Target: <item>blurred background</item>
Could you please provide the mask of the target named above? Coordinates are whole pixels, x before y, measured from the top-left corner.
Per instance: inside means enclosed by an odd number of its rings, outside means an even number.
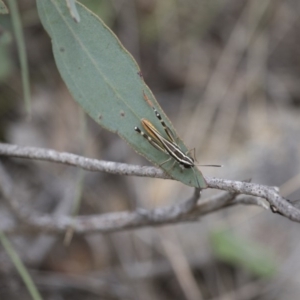
[[[201,168],[204,175],[234,180],[250,179],[256,183],[281,187],[281,195],[293,201],[300,200],[300,45],[300,2],[296,0],[188,0],[182,1],[132,0],[122,1],[82,0],[81,2],[99,15],[114,32],[140,65],[145,80],[188,147],[195,147],[198,161],[202,164],[223,164],[224,168]],[[300,299],[300,228],[298,224],[258,207],[240,206],[229,208],[202,218],[194,223],[142,229],[109,234],[75,235],[66,242],[66,237],[41,234],[17,234],[8,236],[27,267],[44,299],[211,299],[215,300],[286,299]],[[24,104],[18,52],[9,16],[0,16],[0,140],[12,144],[40,147],[75,153],[93,158],[144,165],[149,164],[117,136],[103,129],[82,112],[69,93],[56,68],[52,53],[50,40],[40,23],[34,0],[18,1],[25,38],[32,93],[32,116],[28,117]],[[85,215],[165,206],[187,199],[194,190],[174,181],[119,176],[102,173],[93,173],[58,164],[1,157],[1,163],[12,179],[15,199],[31,210],[57,215]],[[0,299],[31,299],[5,251],[0,246]],[[0,225],[3,229],[6,223],[13,223],[15,218],[1,200]],[[204,191],[201,197],[206,198],[216,192]]]

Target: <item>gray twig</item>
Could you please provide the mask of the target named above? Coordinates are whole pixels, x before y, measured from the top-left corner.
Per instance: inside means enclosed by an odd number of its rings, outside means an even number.
[[[76,233],[105,232],[110,232],[143,227],[148,226],[155,226],[173,223],[192,221],[196,220],[201,216],[212,212],[230,205],[243,204],[253,204],[267,208],[257,197],[265,199],[283,215],[294,221],[300,222],[300,211],[284,198],[279,195],[278,188],[259,185],[252,183],[205,177],[209,188],[219,189],[227,192],[208,199],[199,201],[200,191],[196,188],[194,195],[189,199],[181,203],[162,208],[158,208],[151,210],[141,209],[131,212],[127,211],[114,213],[108,213],[100,215],[81,216],[75,217],[63,216],[55,217],[48,215],[39,215],[26,212],[21,208],[16,200],[11,198],[10,188],[11,184],[5,184],[3,179],[0,178],[0,188],[9,205],[18,218],[31,229],[52,233],[64,233],[67,229],[72,228]],[[143,167],[91,159],[84,157],[68,153],[63,153],[52,150],[30,147],[23,147],[0,143],[0,155],[24,158],[36,159],[67,164],[83,168],[92,171],[103,171],[123,175],[130,175],[161,178],[170,178],[160,170],[154,167]],[[5,232],[13,232],[21,228],[5,228]],[[239,194],[245,194],[249,196],[242,196]],[[23,225],[22,230],[27,229]]]
[[[59,152],[54,150],[34,147],[30,147],[22,146],[0,143],[0,155],[21,158],[41,160],[65,164],[78,167],[90,171],[99,171],[106,172],[114,174],[123,175],[128,175],[146,177],[151,177],[158,178],[169,179],[171,178],[160,169],[153,167],[143,167],[139,166],[100,160],[88,158],[70,153],[63,152]]]

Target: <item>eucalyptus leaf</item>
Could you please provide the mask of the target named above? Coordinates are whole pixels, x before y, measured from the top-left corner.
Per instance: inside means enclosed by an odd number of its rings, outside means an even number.
[[[153,163],[158,166],[168,159],[168,155],[156,149],[145,139],[134,130],[135,125],[142,128],[141,119],[147,119],[167,138],[160,122],[149,105],[144,99],[143,94],[146,94],[161,115],[167,125],[174,131],[173,126],[159,106],[152,93],[144,81],[139,68],[134,59],[122,45],[113,32],[95,15],[81,4],[76,4],[78,13],[81,21],[77,23],[73,21],[64,0],[37,0],[39,16],[52,41],[53,51],[56,63],[62,77],[75,99],[90,116],[98,123],[107,129],[117,134],[128,142],[133,149]],[[196,168],[182,170],[177,162],[173,168],[174,163],[173,159],[160,167],[172,177],[188,185],[204,188],[208,187],[200,171]],[[178,137],[178,143],[183,151],[187,153],[187,148]]]

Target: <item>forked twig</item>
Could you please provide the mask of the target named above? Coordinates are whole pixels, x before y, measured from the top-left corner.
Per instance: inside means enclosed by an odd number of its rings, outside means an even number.
[[[265,186],[247,182],[233,181],[215,178],[205,177],[209,188],[218,189],[223,190],[227,192],[214,197],[199,201],[200,191],[196,188],[194,194],[191,198],[180,203],[166,207],[151,210],[141,209],[131,212],[127,211],[97,215],[72,217],[66,216],[60,216],[56,218],[49,215],[39,215],[27,212],[20,208],[17,200],[11,198],[11,194],[6,183],[0,175],[0,188],[4,197],[19,219],[28,226],[22,227],[22,231],[28,228],[51,233],[64,233],[68,228],[72,227],[76,233],[105,232],[110,232],[143,227],[148,226],[156,226],[174,223],[195,221],[201,216],[223,208],[229,205],[244,204],[249,204],[265,206],[257,197],[266,199],[272,207],[276,209],[279,213],[293,221],[300,222],[300,210],[295,207],[287,200],[281,197],[277,188]],[[101,171],[123,175],[130,175],[168,179],[170,178],[159,169],[154,167],[143,167],[91,159],[73,154],[38,148],[30,147],[24,147],[0,143],[0,155],[14,157],[43,160],[71,165],[92,171]],[[13,227],[3,229],[7,232],[12,232],[21,229]],[[244,194],[249,196],[243,196],[239,194]]]

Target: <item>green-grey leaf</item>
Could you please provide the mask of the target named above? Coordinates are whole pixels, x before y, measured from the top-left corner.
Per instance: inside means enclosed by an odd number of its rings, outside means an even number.
[[[135,126],[141,127],[141,119],[146,117],[166,137],[159,121],[152,110],[143,98],[143,92],[147,95],[170,128],[174,129],[158,104],[149,88],[144,82],[137,64],[131,55],[126,51],[112,31],[96,16],[82,5],[77,3],[78,12],[81,18],[80,23],[76,23],[72,20],[64,1],[56,0],[37,0],[38,12],[44,26],[51,38],[55,60],[61,75],[75,99],[95,121],[109,130],[116,133],[125,140],[139,153],[158,166],[168,159],[168,155],[159,151],[153,147],[140,135],[134,130]],[[206,187],[206,183],[201,173],[195,168],[182,171],[177,162],[172,169],[173,160],[161,166],[170,176],[188,185]],[[177,140],[182,150],[187,151],[181,140]]]
[[[2,0],[0,0],[0,14],[8,14],[8,10],[6,5],[5,4]]]
[[[212,234],[211,238],[212,242],[212,246],[217,257],[221,260],[228,263],[239,266],[242,266],[250,272],[255,275],[261,277],[269,277],[275,275],[277,267],[275,261],[267,250],[253,242],[249,243],[251,242],[240,237],[235,236],[231,233],[227,231],[217,231]]]

